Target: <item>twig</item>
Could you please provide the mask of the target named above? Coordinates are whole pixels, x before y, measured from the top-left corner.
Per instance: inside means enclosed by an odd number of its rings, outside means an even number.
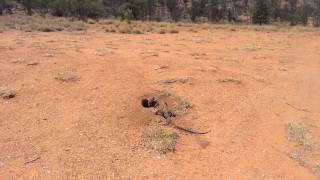
[[[27,164],[32,163],[40,159],[42,157],[39,156],[35,158],[25,162],[24,164]]]
[[[298,111],[309,112],[307,111],[309,110],[305,109],[298,108],[293,105],[289,103],[286,103],[287,105]]]

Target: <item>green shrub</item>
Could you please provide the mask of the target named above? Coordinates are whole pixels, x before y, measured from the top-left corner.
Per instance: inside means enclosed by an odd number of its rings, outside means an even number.
[[[104,14],[105,8],[102,2],[98,0],[53,0],[49,3],[47,3],[49,9],[51,9],[53,13],[53,15],[60,16],[72,16],[79,17],[83,19],[88,18],[95,18],[102,17]]]

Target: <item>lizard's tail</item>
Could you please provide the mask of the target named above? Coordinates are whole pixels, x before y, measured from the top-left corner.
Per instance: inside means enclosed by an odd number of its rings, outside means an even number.
[[[206,134],[211,132],[211,130],[210,130],[206,132],[200,132],[191,130],[177,125],[174,125],[174,129],[175,128],[182,131],[193,134],[197,134],[201,135]]]

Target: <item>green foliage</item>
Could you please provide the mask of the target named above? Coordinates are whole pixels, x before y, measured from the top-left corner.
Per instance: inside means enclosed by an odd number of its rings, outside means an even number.
[[[315,9],[312,16],[313,16],[313,24],[315,27],[319,27],[320,25],[320,0],[315,0]]]
[[[263,24],[276,21],[283,21],[290,22],[291,25],[302,24],[306,26],[311,19],[314,26],[320,26],[320,0],[269,0],[180,0],[0,0],[0,15],[5,14],[10,14],[15,8],[17,3],[23,5],[26,12],[30,15],[34,12],[40,13],[44,15],[48,14],[56,16],[62,16],[75,17],[83,19],[89,18],[112,17],[120,17],[124,20],[147,20],[164,21],[162,20],[186,21],[190,20],[200,22],[205,22],[209,21],[214,22],[224,21],[235,22],[248,22],[248,17],[251,17],[253,23],[258,24]]]
[[[298,10],[297,4],[298,6],[298,0],[291,0],[287,1],[289,2],[289,20],[291,25],[296,25],[298,22],[298,12],[297,8]]]
[[[0,0],[0,15],[2,15],[6,5],[6,1],[4,0]]]
[[[255,0],[252,12],[252,22],[255,24],[265,24],[269,22],[270,16],[270,9],[268,0]]]
[[[51,8],[54,15],[59,16],[67,15],[66,12],[67,14],[67,9],[72,9],[68,6],[70,5],[64,1],[66,0],[54,0],[50,3],[48,3],[48,6]]]
[[[74,16],[82,18],[87,18],[87,17],[91,18],[95,18],[103,16],[104,12],[104,6],[100,1],[96,0],[53,0],[49,5],[49,6],[52,10],[54,15],[61,16]]]
[[[120,8],[120,15],[122,19],[123,20],[127,20],[129,21],[134,19],[133,12],[132,7],[131,9],[130,3],[126,3],[124,4],[121,6],[120,6],[119,10]]]
[[[33,11],[32,13],[32,9],[38,5],[39,4],[39,0],[21,0],[21,2],[24,6],[26,8],[27,12],[28,15],[32,15]]]
[[[120,15],[123,20],[131,20],[144,19],[146,13],[148,2],[147,0],[130,0],[122,4],[119,8]]]

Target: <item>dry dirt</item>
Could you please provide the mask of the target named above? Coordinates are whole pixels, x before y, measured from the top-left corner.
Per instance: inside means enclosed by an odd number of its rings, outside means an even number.
[[[314,169],[320,161],[320,151],[317,144],[320,134],[320,34],[312,32],[262,32],[251,30],[237,29],[233,31],[226,29],[200,30],[196,33],[190,32],[181,32],[177,34],[152,34],[136,35],[114,34],[95,29],[91,29],[86,32],[54,32],[50,33],[10,31],[0,33],[0,86],[6,87],[16,90],[17,96],[11,99],[0,99],[0,179],[309,179],[317,179]],[[141,108],[141,96],[158,91],[168,91],[188,99],[194,106],[188,114],[179,120],[179,124],[199,130],[212,130],[206,135],[192,135],[177,131],[179,136],[176,152],[161,155],[147,148],[142,139],[154,112]],[[307,125],[316,143],[316,148],[303,154],[304,164],[289,155],[300,146],[287,139],[287,124],[293,121],[301,122]],[[77,81],[59,81],[54,77],[65,72],[73,73]]]

